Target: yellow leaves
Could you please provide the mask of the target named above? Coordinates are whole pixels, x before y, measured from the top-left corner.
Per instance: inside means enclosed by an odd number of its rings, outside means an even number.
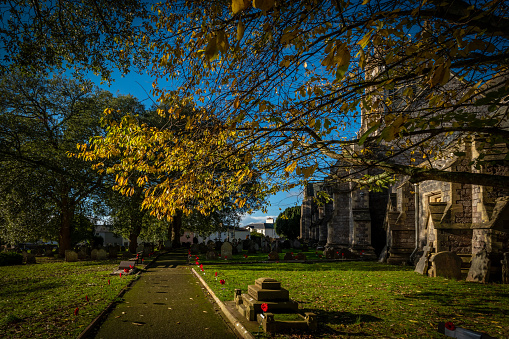
[[[449,67],[446,66],[448,65],[441,63],[435,70],[430,80],[430,84],[432,88],[438,84],[439,84],[443,86],[444,85],[449,81],[450,76],[450,72]]]
[[[274,6],[275,2],[274,0],[253,0],[253,7],[260,9],[265,12],[269,10]]]
[[[243,38],[245,29],[245,27],[242,21],[240,19],[237,25],[237,34],[236,38],[238,42],[239,41]]]
[[[220,52],[224,54],[228,52],[229,45],[227,36],[224,31],[220,30],[215,33],[212,37],[210,37],[207,45],[204,51],[205,56],[208,61],[212,61],[218,58]]]
[[[361,46],[362,49],[366,49],[365,48],[368,44],[370,42],[371,38],[372,31],[371,31],[364,35],[364,36],[357,44]]]
[[[370,0],[364,0],[362,3],[362,5],[364,5],[368,4]]]
[[[322,65],[328,67],[335,66],[339,67],[347,65],[350,63],[350,59],[351,57],[349,49],[346,43],[336,43],[336,45],[324,59],[322,62]]]
[[[294,162],[286,167],[285,170],[286,173],[290,173],[294,171],[297,165],[297,161],[294,161]]]
[[[238,96],[236,99],[235,97],[234,104],[234,108],[237,109],[240,107],[240,100]]]
[[[236,14],[250,7],[251,4],[249,0],[232,0],[232,10],[233,14]]]

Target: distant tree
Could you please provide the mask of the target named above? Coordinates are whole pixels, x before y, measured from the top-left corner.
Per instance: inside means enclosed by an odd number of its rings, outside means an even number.
[[[2,179],[0,183],[0,227],[5,238],[11,241],[40,237],[53,239],[56,232],[61,256],[72,247],[72,236],[76,211],[87,205],[87,201],[102,188],[102,176],[91,169],[90,165],[77,159],[69,158],[67,153],[75,148],[77,143],[88,140],[91,135],[101,134],[103,130],[99,123],[99,117],[106,104],[112,97],[110,93],[99,91],[89,82],[71,80],[56,76],[51,79],[23,75],[18,72],[0,77],[0,165]]]
[[[280,213],[276,219],[275,226],[276,233],[281,236],[286,237],[290,239],[294,239],[300,236],[300,228],[301,210],[301,206],[295,206],[286,208],[282,213]]]

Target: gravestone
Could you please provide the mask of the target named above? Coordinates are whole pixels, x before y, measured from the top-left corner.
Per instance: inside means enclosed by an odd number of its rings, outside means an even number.
[[[436,254],[431,257],[430,261],[432,264],[432,276],[441,277],[451,279],[461,280],[461,267],[462,261],[460,257],[454,252],[445,251]]]
[[[35,255],[31,253],[28,253],[25,251],[22,252],[23,258],[23,262],[27,264],[36,264],[36,259]]]
[[[226,241],[222,244],[221,249],[221,256],[223,259],[227,257],[227,258],[231,259],[232,257],[232,244]]]
[[[108,257],[108,251],[107,253],[105,249],[101,249],[97,251],[97,260],[106,260]]]
[[[276,252],[281,253],[282,251],[280,243],[278,240],[275,240],[271,245],[271,250]]]
[[[275,251],[271,251],[268,255],[268,260],[273,261],[279,261],[279,253]]]
[[[116,259],[118,256],[118,251],[116,246],[114,246],[109,248],[109,254],[108,252],[109,258],[111,258]]]
[[[46,249],[45,252],[45,256],[49,257],[53,257],[54,254],[52,250],[50,249]]]
[[[85,259],[87,258],[87,254],[86,249],[85,247],[80,247],[78,253],[78,258],[81,259]]]
[[[256,244],[254,242],[250,242],[249,245],[248,250],[248,254],[256,254],[257,252],[256,248]]]
[[[74,251],[70,250],[66,250],[65,253],[65,261],[68,262],[77,262],[78,260],[78,254]]]
[[[293,253],[288,252],[286,253],[285,254],[283,260],[294,260],[294,258],[292,254]]]
[[[93,249],[91,252],[91,256],[90,254],[91,260],[97,260],[97,255],[98,251],[97,249]]]
[[[191,254],[195,255],[200,253],[199,250],[199,245],[197,244],[192,244],[190,248]]]
[[[243,243],[242,241],[238,241],[237,244],[237,246],[236,247],[238,252],[241,253],[243,250]]]
[[[217,253],[215,251],[211,250],[209,250],[206,254],[206,259],[209,260],[216,260],[217,258]]]
[[[505,284],[509,284],[509,252],[505,252],[504,254],[503,252],[503,260],[501,260],[502,268],[502,283]]]
[[[208,250],[215,250],[215,242],[212,240],[208,240],[207,243]]]
[[[323,251],[323,255],[324,255],[326,259],[334,259],[335,253],[334,249],[333,248],[329,248]]]
[[[486,250],[481,250],[472,256],[471,263],[467,276],[466,281],[486,283],[489,281],[489,277],[491,265],[491,260],[488,258],[488,254]]]
[[[292,243],[294,249],[299,249],[301,248],[301,244],[297,239],[293,241],[293,245]]]
[[[206,244],[205,243],[201,243],[197,246],[199,246],[199,253],[202,254],[206,254],[208,250],[208,248]]]
[[[307,259],[305,254],[301,252],[297,253],[297,254],[295,259],[298,260],[305,260]]]
[[[418,273],[423,275],[427,275],[428,269],[429,271],[430,262],[429,262],[431,254],[431,247],[426,245],[423,249],[423,254],[419,260],[416,266],[414,271]]]

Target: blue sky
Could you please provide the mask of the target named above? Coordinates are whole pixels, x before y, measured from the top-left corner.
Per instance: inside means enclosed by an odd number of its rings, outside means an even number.
[[[126,95],[130,94],[138,99],[149,108],[157,99],[150,94],[152,87],[152,79],[147,75],[143,75],[131,73],[121,77],[119,72],[115,72],[112,77],[116,80],[110,84],[112,85],[100,84],[100,78],[93,75],[88,76],[93,81],[101,88],[109,91],[116,95]],[[252,223],[259,222],[263,222],[269,217],[275,218],[286,208],[301,204],[302,198],[302,187],[297,187],[288,192],[281,192],[273,196],[269,199],[270,205],[267,206],[267,214],[260,211],[255,211],[250,215],[244,216],[241,222],[241,227]],[[162,85],[161,78],[158,85]]]

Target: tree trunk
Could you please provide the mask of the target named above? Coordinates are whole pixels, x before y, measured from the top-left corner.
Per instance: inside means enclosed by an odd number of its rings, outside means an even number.
[[[134,254],[135,253],[138,246],[137,241],[138,237],[141,232],[141,226],[139,226],[131,229],[131,231],[129,235],[129,252]]]
[[[177,248],[181,247],[180,239],[180,235],[182,223],[182,211],[178,210],[177,210],[176,214],[173,217],[171,224],[171,234],[172,246],[173,248]]]
[[[64,192],[62,194],[60,204],[60,217],[61,221],[59,235],[59,257],[65,257],[65,251],[72,249],[71,237],[72,227],[72,222],[74,214],[74,204],[71,200],[68,195],[68,190],[64,188]]]

